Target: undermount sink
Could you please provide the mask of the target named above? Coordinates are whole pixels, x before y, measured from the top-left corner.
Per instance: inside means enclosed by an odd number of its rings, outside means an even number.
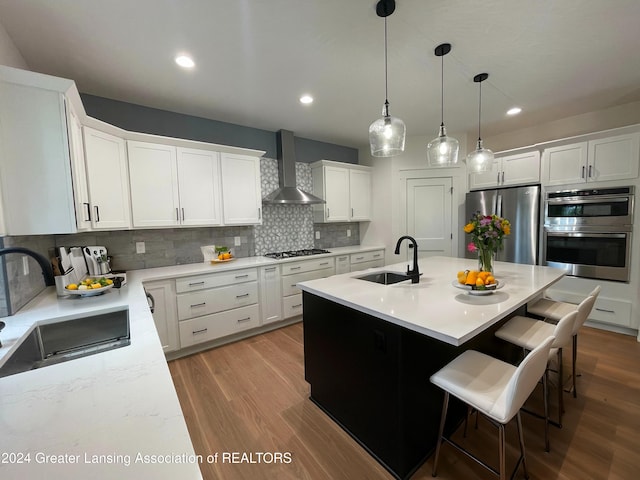
[[[398,283],[407,280],[411,280],[411,277],[407,275],[394,272],[386,271],[382,271],[354,278],[371,282],[387,285]]]
[[[130,344],[130,337],[128,309],[102,313],[75,319],[46,324],[37,325],[0,368],[0,378],[19,373],[56,364],[126,346]]]

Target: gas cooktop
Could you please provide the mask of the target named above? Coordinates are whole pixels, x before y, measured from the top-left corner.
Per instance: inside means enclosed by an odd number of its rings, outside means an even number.
[[[268,253],[263,256],[275,259],[284,259],[288,258],[305,256],[321,254],[331,253],[330,251],[322,249],[312,248],[314,249],[304,249],[288,251]]]

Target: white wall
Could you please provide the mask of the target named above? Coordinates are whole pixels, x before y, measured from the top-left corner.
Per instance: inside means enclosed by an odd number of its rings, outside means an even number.
[[[29,68],[26,62],[18,50],[2,24],[0,22],[0,65],[6,65],[11,67],[24,69],[28,70]]]
[[[361,164],[373,167],[372,181],[373,185],[373,197],[372,204],[373,218],[371,222],[361,224],[360,231],[362,245],[386,245],[386,263],[397,263],[398,259],[393,253],[397,239],[407,233],[402,230],[405,222],[406,206],[402,204],[401,185],[401,176],[409,172],[426,177],[452,177],[454,186],[454,199],[453,212],[455,224],[461,229],[464,222],[464,201],[467,185],[466,167],[462,161],[466,156],[467,139],[465,134],[449,133],[460,142],[460,166],[453,168],[431,168],[427,167],[426,151],[427,143],[433,139],[422,136],[406,137],[405,152],[398,156],[389,158],[371,157],[368,145],[359,150],[359,160]],[[454,231],[454,238],[457,242],[459,257],[463,251],[464,236]],[[455,233],[459,234],[456,240]]]

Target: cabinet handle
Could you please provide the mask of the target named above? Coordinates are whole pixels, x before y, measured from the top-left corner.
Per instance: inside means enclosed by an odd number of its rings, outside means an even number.
[[[362,260],[365,258],[361,256],[362,257],[356,257],[355,260]]]
[[[87,217],[84,221],[91,221],[90,206],[91,205],[87,202],[83,202],[83,205],[86,205],[86,209]]]
[[[351,216],[354,217],[354,210],[355,209],[351,208]]]
[[[302,267],[300,266],[296,266],[298,267],[291,267],[290,270],[298,270]]]
[[[180,222],[179,221],[180,219],[179,216],[179,210],[176,206],[176,221]]]
[[[235,278],[236,279],[246,278],[250,275],[246,274],[243,274],[245,275],[236,275]]]
[[[203,285],[206,283],[203,281],[198,281],[200,282],[195,282],[187,284],[190,286]]]
[[[248,297],[249,295],[249,293],[245,293],[245,294],[236,295],[236,297],[237,299],[245,297]]]
[[[94,208],[95,208],[95,213],[96,223],[99,222],[100,222],[99,208],[100,207],[96,205]]]
[[[607,313],[615,313],[615,310],[613,310],[601,308],[596,307],[595,310]]]
[[[261,208],[258,208],[258,218],[259,220],[262,219],[261,212]]]
[[[331,217],[330,216],[330,210],[331,209],[327,208],[327,218]]]
[[[581,169],[581,178],[585,178],[585,166],[582,166]]]
[[[193,331],[192,332],[193,335],[195,335],[207,332],[208,328],[204,328],[204,329]]]
[[[338,258],[339,261],[343,261],[347,260],[348,257],[342,257]]]
[[[248,321],[252,320],[251,319],[251,317],[247,317],[245,318],[239,319],[238,318],[237,323],[240,323]]]
[[[191,304],[190,307],[192,308],[204,306],[206,305],[206,302],[202,302],[202,303],[195,304]]]
[[[500,181],[500,172],[497,173],[497,178],[496,183],[498,183],[499,185]]]
[[[276,267],[272,267],[268,268],[265,268],[265,271],[275,271],[276,269]]]
[[[588,170],[588,177],[591,178],[592,176],[592,165],[589,165]]]
[[[291,306],[292,309],[302,307],[302,306],[301,302],[300,304],[296,304]]]
[[[319,264],[320,266],[329,265],[329,262],[324,262]]]
[[[185,212],[184,208],[181,208],[182,216],[182,220],[184,223],[185,217]]]
[[[502,171],[501,174],[501,181],[504,185],[504,171]]]

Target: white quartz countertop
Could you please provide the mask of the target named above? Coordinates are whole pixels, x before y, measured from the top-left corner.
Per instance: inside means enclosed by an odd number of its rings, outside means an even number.
[[[383,285],[356,278],[378,271],[392,271],[406,274],[407,262],[400,263],[366,271],[348,273],[327,278],[302,282],[298,285],[302,290],[377,317],[456,346],[461,345],[539,295],[547,288],[565,275],[565,270],[548,267],[496,262],[494,266],[496,279],[504,285],[488,296],[473,296],[454,286],[458,271],[477,268],[477,261],[450,257],[430,257],[418,259],[421,275],[419,284],[412,284],[410,280],[390,285]]]
[[[128,308],[132,343],[128,346],[59,364],[0,378],[0,476],[3,480],[53,478],[78,479],[201,479],[199,463],[208,461],[196,457],[166,361],[144,293],[143,282],[278,264],[310,258],[306,257],[278,260],[261,257],[250,257],[217,264],[201,263],[139,270],[127,272],[127,284],[120,289],[112,288],[102,295],[91,297],[57,297],[55,287],[49,287],[13,316],[5,318],[6,327],[0,334],[0,366],[37,324],[59,321]],[[330,248],[331,253],[312,258],[383,249],[384,245]]]

